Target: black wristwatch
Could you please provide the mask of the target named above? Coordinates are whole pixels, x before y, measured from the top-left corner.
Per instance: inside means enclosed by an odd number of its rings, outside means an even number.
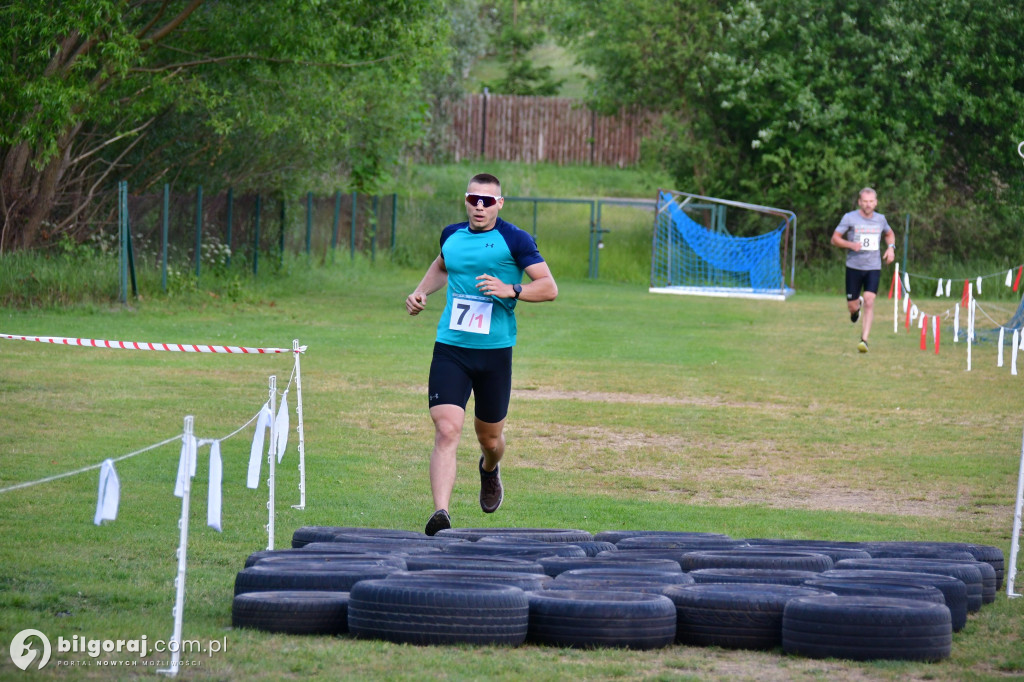
[[[522,284],[513,284],[513,290],[515,294],[514,297],[515,300],[518,300],[522,291]]]

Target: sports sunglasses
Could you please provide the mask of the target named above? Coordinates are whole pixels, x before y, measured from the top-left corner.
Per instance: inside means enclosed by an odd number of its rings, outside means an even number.
[[[491,195],[467,193],[465,196],[466,203],[472,206],[476,205],[480,202],[482,202],[484,207],[488,208],[494,206],[501,197],[496,197]]]

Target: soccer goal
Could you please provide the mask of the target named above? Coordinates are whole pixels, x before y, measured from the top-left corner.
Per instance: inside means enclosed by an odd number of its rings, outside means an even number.
[[[650,292],[723,297],[783,300],[792,295],[795,264],[796,214],[787,210],[674,191],[659,191],[653,237]],[[740,209],[729,214],[729,222],[748,232],[756,232],[783,219],[772,231],[750,237],[734,236],[727,228],[727,209]],[[787,258],[792,259],[788,286],[783,275]]]

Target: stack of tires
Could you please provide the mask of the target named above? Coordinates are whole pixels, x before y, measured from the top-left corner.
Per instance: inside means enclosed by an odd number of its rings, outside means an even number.
[[[995,600],[1004,571],[1002,550],[990,546],[944,542],[842,542],[822,540],[736,539],[717,533],[678,531],[607,531],[594,535],[582,530],[525,528],[447,529],[431,537],[413,531],[321,526],[296,529],[290,549],[261,551],[250,555],[236,577],[233,625],[294,634],[341,634],[411,644],[468,644],[517,646],[525,642],[564,647],[617,647],[655,649],[674,644],[781,650],[794,656],[938,661],[950,655],[953,633],[963,629],[969,615]]]

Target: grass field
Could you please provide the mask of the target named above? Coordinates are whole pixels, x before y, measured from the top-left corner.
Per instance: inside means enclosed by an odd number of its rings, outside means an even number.
[[[463,441],[452,513],[455,525],[713,531],[742,537],[969,541],[999,546],[1008,553],[1021,438],[1021,379],[996,366],[993,345],[974,347],[974,371],[966,372],[964,344],[945,344],[940,355],[919,351],[915,335],[893,335],[891,316],[877,321],[870,355],[859,355],[841,297],[802,293],[781,304],[653,295],[641,286],[565,277],[556,303],[521,305],[502,510],[485,517],[477,507],[471,432]],[[296,511],[298,477],[294,431],[278,473],[277,546],[288,546],[292,530],[307,524],[421,529],[431,510],[426,466],[433,432],[423,400],[429,355],[442,300],[432,297],[427,313],[413,319],[402,304],[422,270],[347,265],[303,270],[239,304],[212,298],[56,311],[0,310],[2,333],[287,347],[295,337],[310,348],[302,360],[308,508]],[[937,664],[817,662],[783,655],[676,646],[654,652],[560,650],[529,645],[513,650],[464,647],[421,648],[339,638],[273,635],[230,629],[233,580],[248,553],[266,547],[266,492],[244,487],[252,427],[224,442],[224,533],[204,527],[208,448],[202,447],[193,491],[184,638],[224,642],[226,652],[185,656],[184,679],[519,679],[798,680],[1007,679],[1024,676],[1024,603],[1001,594],[954,637],[952,658]],[[0,644],[29,627],[55,638],[166,640],[171,633],[180,502],[173,494],[179,447],[175,443],[116,464],[122,487],[119,519],[93,526],[97,471],[0,494]],[[293,364],[288,356],[225,356],[86,349],[5,340],[0,343],[0,488],[88,466],[180,434],[184,415],[194,415],[199,438],[222,438],[250,420],[266,398],[269,374],[285,386]],[[152,668],[58,667],[53,662],[36,676],[65,679],[119,679],[152,674]],[[6,652],[0,656],[0,679],[20,679]],[[54,652],[55,660],[93,662],[88,654]],[[125,662],[134,656],[114,653],[99,658]]]

